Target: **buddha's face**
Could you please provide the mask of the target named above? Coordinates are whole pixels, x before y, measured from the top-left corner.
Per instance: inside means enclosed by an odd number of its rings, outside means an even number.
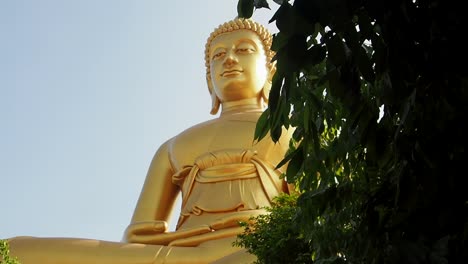
[[[212,85],[213,90],[221,102],[226,102],[259,97],[267,79],[268,72],[266,64],[266,58],[264,49],[261,41],[257,34],[252,31],[242,29],[218,35],[211,43],[210,48],[210,68]]]

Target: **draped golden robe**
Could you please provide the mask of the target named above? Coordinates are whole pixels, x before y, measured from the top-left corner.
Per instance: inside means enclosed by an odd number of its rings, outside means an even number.
[[[270,206],[273,198],[283,191],[284,184],[275,170],[270,165],[258,158],[255,151],[238,149],[233,149],[206,153],[197,158],[193,165],[185,167],[172,176],[173,182],[181,187],[183,199],[181,212],[177,227],[178,230],[183,230],[185,226],[193,227],[198,221],[202,226],[206,226],[205,216],[222,212],[224,215],[247,214],[253,216],[265,213],[264,207]],[[171,241],[168,245],[179,246],[196,246],[210,236],[214,238],[223,237],[219,233],[231,234],[221,229],[214,229],[212,225],[209,233]]]
[[[54,264],[101,264],[206,263],[252,263],[256,258],[246,253],[244,249],[231,246],[237,237],[244,229],[238,225],[238,221],[248,221],[250,217],[266,213],[264,207],[270,206],[273,198],[282,192],[288,192],[287,184],[281,177],[281,169],[274,168],[283,157],[288,145],[289,137],[285,136],[280,142],[274,143],[267,139],[254,143],[253,132],[257,120],[261,112],[252,112],[247,114],[237,115],[225,115],[217,119],[192,127],[167,142],[160,147],[154,158],[131,224],[127,230],[137,223],[144,222],[158,224],[168,220],[160,212],[165,212],[171,207],[158,199],[169,194],[171,198],[180,191],[182,195],[182,206],[176,231],[170,232],[160,227],[137,233],[126,232],[124,242],[115,242],[73,238],[47,238],[17,237],[10,240],[12,255],[18,256],[23,264],[41,263]],[[170,204],[173,198],[166,200]]]

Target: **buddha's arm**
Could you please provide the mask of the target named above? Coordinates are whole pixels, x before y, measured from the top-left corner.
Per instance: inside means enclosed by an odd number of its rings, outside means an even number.
[[[168,144],[166,141],[158,150],[153,158],[150,166],[139,198],[130,224],[125,232],[123,241],[128,242],[134,242],[136,243],[144,241],[146,236],[165,232],[167,228],[167,221],[169,220],[178,192],[178,187],[172,183],[172,177],[173,171],[169,159]]]

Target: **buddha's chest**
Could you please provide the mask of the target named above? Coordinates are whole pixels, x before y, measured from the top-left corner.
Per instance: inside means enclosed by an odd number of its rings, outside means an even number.
[[[224,121],[214,123],[207,126],[199,127],[177,137],[173,141],[171,149],[171,157],[172,165],[177,169],[190,165],[200,156],[210,152],[214,152],[222,150],[235,149],[244,149],[261,150],[263,143],[257,144],[254,140],[254,135],[256,124],[256,122],[249,121],[227,120],[222,120]],[[261,156],[263,153],[257,153]]]
[[[228,148],[251,148],[254,143],[254,136],[255,128],[256,124],[254,122],[244,121],[235,121],[231,121],[221,122],[217,124],[210,128],[210,132],[211,136],[205,138],[205,142],[206,150],[216,150]]]

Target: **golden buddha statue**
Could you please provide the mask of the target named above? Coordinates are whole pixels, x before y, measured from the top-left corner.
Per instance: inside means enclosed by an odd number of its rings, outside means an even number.
[[[206,77],[212,100],[212,115],[222,109],[219,117],[191,127],[164,143],[157,151],[152,161],[130,224],[126,230],[122,242],[114,242],[73,238],[47,238],[19,237],[10,239],[11,255],[17,256],[23,264],[73,264],[96,263],[100,264],[167,263],[251,263],[256,259],[243,249],[231,245],[243,228],[238,225],[239,221],[248,221],[250,217],[266,213],[263,208],[271,205],[272,199],[282,192],[288,192],[287,184],[280,177],[283,168],[275,169],[276,165],[281,161],[288,147],[290,133],[286,130],[279,143],[274,144],[269,137],[255,143],[253,137],[257,121],[264,109],[275,68],[271,61],[273,53],[270,49],[272,36],[263,26],[249,19],[235,19],[218,26],[208,39],[205,50]],[[182,193],[182,207],[176,230],[171,232],[167,230],[168,222],[175,200]]]

